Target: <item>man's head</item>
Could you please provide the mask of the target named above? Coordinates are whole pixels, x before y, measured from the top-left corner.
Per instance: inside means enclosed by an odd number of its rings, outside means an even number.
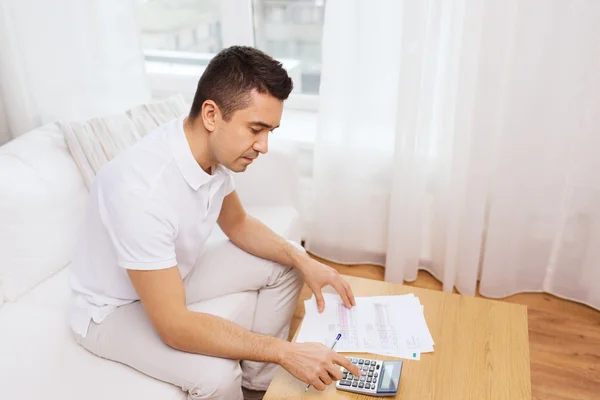
[[[261,153],[266,153],[268,149],[268,133],[280,125],[284,101],[293,89],[293,82],[280,63],[264,53],[251,47],[233,46],[220,52],[211,60],[199,81],[189,117],[195,126],[202,126],[208,133],[209,149],[214,159],[232,171],[241,172]]]

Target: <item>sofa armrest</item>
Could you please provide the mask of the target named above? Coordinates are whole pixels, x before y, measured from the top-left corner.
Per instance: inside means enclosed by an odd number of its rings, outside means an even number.
[[[14,301],[29,290],[46,279],[69,263],[74,249],[80,226],[84,219],[88,196],[82,177],[70,154],[61,131],[55,124],[48,124],[25,134],[0,147],[0,284],[4,301]]]
[[[299,187],[298,162],[298,148],[296,143],[286,139],[274,137],[269,139],[269,150],[267,154],[261,156],[251,164],[245,172],[236,174],[234,178],[236,185],[236,190],[244,206],[290,206],[298,210]]]

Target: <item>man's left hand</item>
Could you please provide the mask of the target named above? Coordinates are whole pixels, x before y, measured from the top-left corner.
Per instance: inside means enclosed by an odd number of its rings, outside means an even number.
[[[322,292],[322,288],[327,285],[332,286],[340,296],[343,301],[345,306],[349,308],[356,305],[355,299],[350,286],[338,271],[311,258],[306,257],[300,269],[304,275],[305,282],[310,289],[315,295],[319,312],[324,310],[325,304]]]

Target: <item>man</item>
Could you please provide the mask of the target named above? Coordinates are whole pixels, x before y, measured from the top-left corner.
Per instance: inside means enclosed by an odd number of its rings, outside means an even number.
[[[341,379],[340,364],[359,376],[359,370],[345,358],[321,344],[294,344],[287,341],[289,326],[303,280],[314,293],[321,311],[324,306],[321,290],[326,284],[334,287],[348,308],[355,304],[351,288],[336,271],[314,260],[245,212],[235,191],[231,172],[243,172],[259,155],[268,152],[268,134],[279,126],[284,102],[292,89],[292,82],[279,62],[252,47],[230,47],[216,55],[200,79],[189,115],[163,125],[115,158],[99,172],[90,193],[90,207],[72,265],[73,296],[69,319],[77,341],[84,347],[98,356],[123,363],[151,376],[178,386],[187,391],[189,399],[224,399],[261,398],[273,377],[277,364],[302,381],[322,390],[334,380]],[[190,311],[186,305],[243,291],[259,291],[252,329],[248,331],[232,321],[209,314]],[[222,262],[203,262],[202,248],[216,222],[231,241],[224,246]]]

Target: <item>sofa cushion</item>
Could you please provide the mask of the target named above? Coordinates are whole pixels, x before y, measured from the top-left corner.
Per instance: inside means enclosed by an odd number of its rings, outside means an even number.
[[[189,109],[181,96],[174,97],[157,102],[137,106],[123,113],[95,118],[85,121],[74,121],[66,122],[62,121],[58,123],[64,134],[65,139],[74,159],[80,170],[87,187],[90,188],[97,172],[109,161],[124,150],[134,144],[142,137],[159,126],[186,113]]]
[[[67,266],[28,292],[18,299],[17,304],[25,305],[42,310],[51,310],[66,313],[71,295],[71,289],[69,279],[69,270]]]
[[[0,286],[3,293],[4,300],[13,301],[48,277],[52,275],[70,262],[80,226],[83,220],[88,197],[81,175],[70,154],[61,131],[56,124],[48,124],[15,139],[0,148],[0,258]]]
[[[64,312],[44,310],[15,303],[5,305],[0,311],[0,326],[10,326],[10,329],[0,329],[0,385],[3,399],[16,399],[57,398],[64,399],[133,399],[137,398],[152,399],[184,399],[183,393],[175,387],[165,383],[151,379],[124,365],[107,361],[93,355],[78,345],[72,336],[66,322]]]
[[[181,95],[176,95],[165,99],[136,106],[126,112],[127,115],[133,122],[141,136],[144,136],[164,123],[188,113],[191,107],[189,106]]]
[[[289,240],[300,243],[301,239],[300,235],[301,231],[300,220],[300,216],[297,210],[291,206],[250,206],[245,208],[249,214],[253,216],[266,225],[276,233]]]
[[[5,305],[0,311],[0,326],[11,329],[0,329],[0,383],[2,398],[27,400],[41,398],[71,400],[138,399],[186,399],[185,393],[179,388],[152,378],[124,365],[97,357],[78,345],[71,335],[64,311],[46,309],[18,302]],[[241,324],[247,328],[251,327],[257,297],[255,292],[246,292],[217,298],[191,305],[190,309],[200,312],[206,312],[226,318],[241,318]]]

